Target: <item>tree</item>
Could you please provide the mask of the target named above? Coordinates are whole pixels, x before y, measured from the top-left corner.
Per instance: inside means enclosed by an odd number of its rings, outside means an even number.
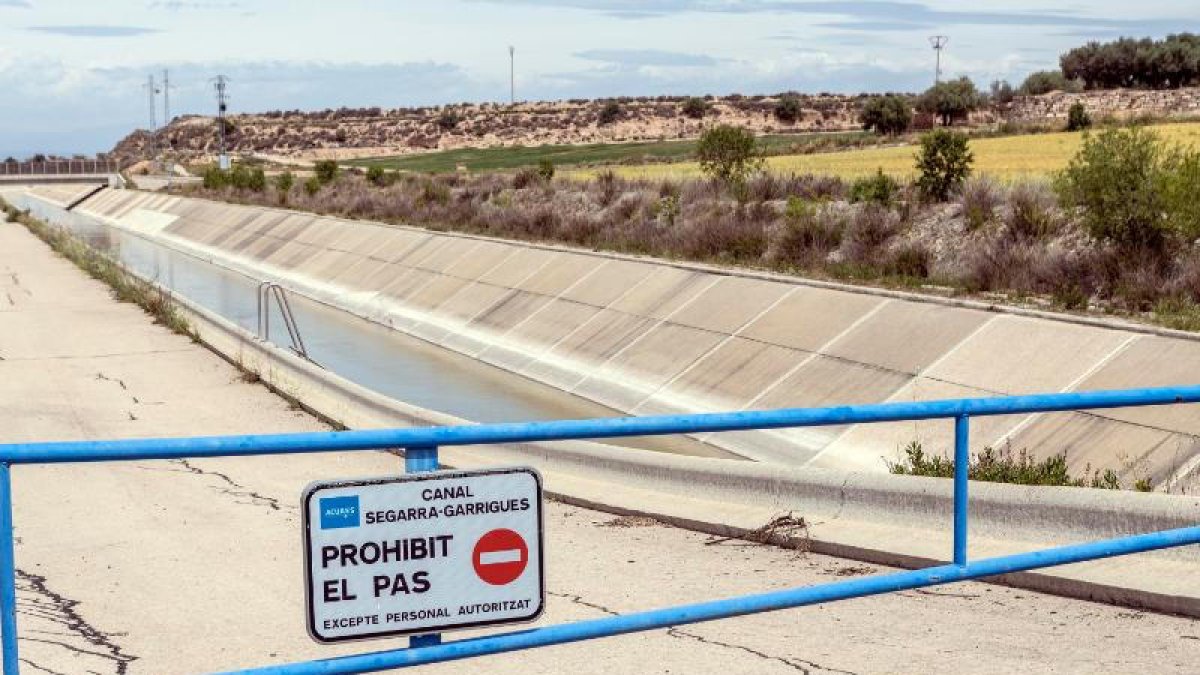
[[[1056,187],[1064,204],[1083,208],[1084,224],[1093,237],[1129,248],[1159,249],[1163,245],[1167,222],[1163,216],[1168,212],[1164,176],[1164,149],[1158,136],[1145,128],[1135,127],[1130,129],[1108,129],[1096,136],[1085,136],[1083,146],[1056,180]]]
[[[539,162],[537,168],[538,177],[544,182],[548,182],[552,180],[555,174],[555,167],[552,161],[547,158],[542,158]]]
[[[386,170],[382,167],[377,165],[373,165],[367,168],[366,177],[367,181],[381,188],[385,184],[386,178]]]
[[[1167,35],[1163,40],[1122,38],[1107,43],[1091,42],[1067,52],[1060,57],[1060,66],[1064,76],[1082,81],[1088,88],[1097,89],[1122,87],[1178,88],[1200,83],[1200,36],[1189,33]]]
[[[699,97],[690,97],[684,101],[681,107],[681,111],[684,116],[694,119],[701,119],[706,115],[709,109],[709,104],[703,99]]]
[[[1010,83],[1005,80],[994,80],[990,86],[990,92],[992,101],[994,105],[1006,105],[1010,103],[1015,99],[1016,93]]]
[[[327,184],[331,182],[337,177],[338,171],[338,163],[334,160],[319,160],[314,163],[314,170],[315,176],[321,185]]]
[[[1091,127],[1092,120],[1083,103],[1077,100],[1069,109],[1068,116],[1067,131],[1072,132],[1085,130]]]
[[[902,133],[908,129],[912,121],[912,108],[904,96],[890,95],[871,97],[864,106],[860,114],[860,120],[865,130],[872,130],[880,134],[896,135]]]
[[[1036,71],[1027,76],[1020,88],[1021,95],[1033,96],[1045,94],[1054,91],[1074,92],[1081,89],[1078,83],[1068,79],[1059,71]]]
[[[701,169],[705,174],[728,184],[742,184],[749,175],[761,168],[762,162],[754,135],[744,128],[722,124],[709,129],[702,134],[697,147],[697,155]]]
[[[803,111],[801,101],[797,96],[790,94],[785,94],[779,99],[774,108],[774,115],[780,121],[789,124],[793,124],[801,118]]]
[[[622,110],[620,104],[614,100],[608,100],[598,114],[597,121],[598,126],[603,126],[611,124],[618,120],[622,115]]]
[[[920,111],[937,115],[941,119],[944,126],[949,126],[954,120],[966,118],[969,113],[979,108],[982,103],[982,97],[971,80],[965,76],[958,79],[939,83],[929,89],[919,98],[917,106]]]
[[[920,150],[917,156],[916,167],[918,172],[917,187],[926,198],[940,202],[946,201],[954,191],[958,189],[969,176],[974,157],[968,146],[968,139],[965,134],[945,129],[937,129],[922,136]]]

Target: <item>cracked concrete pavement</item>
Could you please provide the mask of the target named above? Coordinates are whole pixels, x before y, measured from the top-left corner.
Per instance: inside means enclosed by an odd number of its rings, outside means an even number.
[[[14,471],[20,635],[24,670],[31,673],[165,674],[202,672],[403,646],[401,639],[330,647],[313,644],[304,633],[298,500],[304,484],[318,478],[378,475],[398,470],[401,461],[383,452],[282,457],[17,467]],[[426,668],[430,672],[463,672],[475,666],[489,673],[998,673],[1193,672],[1200,657],[1200,622],[971,583],[681,627]],[[181,336],[171,334],[133,306],[112,301],[106,291],[16,225],[0,225],[0,351],[0,442],[313,430],[324,426],[257,385],[244,382],[232,366]],[[549,601],[543,623],[570,621],[795,585],[826,582],[886,571],[879,567],[688,532],[643,519],[616,516],[551,502],[546,511]]]

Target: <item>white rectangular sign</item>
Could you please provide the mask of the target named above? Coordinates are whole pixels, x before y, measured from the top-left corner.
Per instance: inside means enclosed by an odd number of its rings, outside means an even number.
[[[308,631],[315,640],[323,642],[413,634],[530,621],[538,617],[544,608],[544,572],[542,550],[542,495],[540,475],[527,467],[464,472],[444,471],[374,479],[319,482],[307,487],[303,496]]]

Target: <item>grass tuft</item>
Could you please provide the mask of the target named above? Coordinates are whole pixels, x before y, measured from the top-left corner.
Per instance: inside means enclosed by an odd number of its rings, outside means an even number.
[[[90,247],[64,229],[55,227],[16,209],[6,203],[0,202],[6,214],[8,222],[16,222],[21,224],[55,251],[69,260],[93,278],[103,282],[110,287],[113,297],[122,302],[129,302],[139,306],[154,318],[155,322],[198,342],[198,335],[180,312],[169,294],[156,286],[133,275],[118,262]]]

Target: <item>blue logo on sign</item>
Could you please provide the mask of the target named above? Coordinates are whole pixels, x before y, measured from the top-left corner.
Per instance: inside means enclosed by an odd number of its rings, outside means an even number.
[[[350,496],[322,498],[319,501],[320,513],[320,529],[334,529],[356,527],[360,526],[359,496],[355,495]]]

